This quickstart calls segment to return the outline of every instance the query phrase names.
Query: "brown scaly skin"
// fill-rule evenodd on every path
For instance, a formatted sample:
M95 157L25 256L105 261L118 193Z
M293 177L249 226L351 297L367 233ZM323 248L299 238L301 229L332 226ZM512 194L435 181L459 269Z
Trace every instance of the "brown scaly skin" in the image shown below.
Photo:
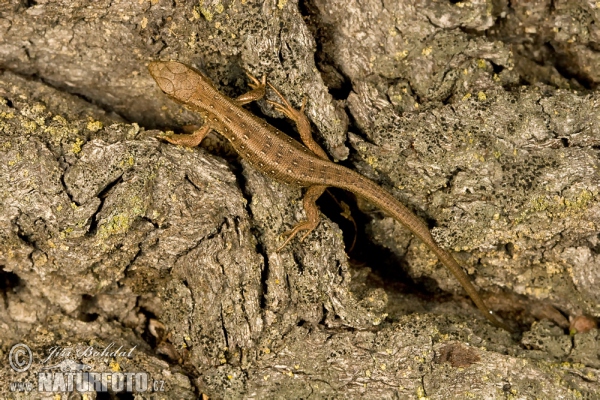
M296 110L277 92L284 104L273 103L277 109L296 122L303 145L240 106L264 97L266 86L264 77L261 82L249 75L253 90L235 99L231 99L217 91L209 80L199 72L179 62L154 62L149 65L149 71L162 90L172 98L201 113L205 118L205 125L192 135L174 135L163 138L168 142L187 146L197 146L211 130L215 130L228 139L238 154L245 159L255 168L276 180L308 188L303 201L308 220L298 223L288 234L282 248L300 231L307 231L303 238L319 224L319 213L315 202L328 186L347 190L364 198L386 212L409 229L433 251L439 259L455 276L476 305L489 321L500 328L509 329L487 307L463 270L448 252L439 247L431 235L427 226L414 214L385 190L372 181L349 169L331 162L324 151L311 137L309 122L303 112L304 104L300 111Z

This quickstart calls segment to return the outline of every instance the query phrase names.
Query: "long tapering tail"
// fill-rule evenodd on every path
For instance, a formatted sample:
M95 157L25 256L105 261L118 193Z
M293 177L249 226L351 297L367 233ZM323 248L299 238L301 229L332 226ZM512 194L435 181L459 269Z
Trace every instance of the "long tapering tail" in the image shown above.
M466 274L450 253L441 248L434 240L428 228L424 222L388 192L370 180L355 172L351 171L352 178L344 182L339 182L335 186L352 192L364 198L375 205L401 223L406 227L429 247L436 255L441 262L449 269L459 282L478 308L491 323L501 328L508 330L510 329L487 307L477 291ZM349 170L345 169L344 175L347 176Z

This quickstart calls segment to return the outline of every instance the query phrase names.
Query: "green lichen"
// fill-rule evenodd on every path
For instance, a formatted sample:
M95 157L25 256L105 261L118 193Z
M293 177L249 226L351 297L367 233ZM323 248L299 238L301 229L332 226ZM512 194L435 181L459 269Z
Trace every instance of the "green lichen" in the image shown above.
M116 210L108 219L99 226L97 234L97 238L105 239L113 235L126 233L135 219L139 216L144 215L146 211L144 204L141 198L137 196L133 196L122 206L121 211Z
M97 236L100 238L105 239L113 235L127 232L129 229L131 220L128 214L122 213L114 215L105 223L100 226L98 230Z
M545 212L549 218L561 218L577 216L587 210L597 195L588 190L584 189L571 199L555 195L552 199L547 196L537 196L531 199L529 203L529 207L521 212L514 222L515 225L523 222L533 215L540 212Z

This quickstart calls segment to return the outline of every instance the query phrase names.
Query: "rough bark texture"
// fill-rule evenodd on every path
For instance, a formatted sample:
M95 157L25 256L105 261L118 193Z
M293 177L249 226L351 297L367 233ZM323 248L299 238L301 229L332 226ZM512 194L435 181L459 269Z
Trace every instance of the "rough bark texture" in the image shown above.
M600 93L600 6L594 1L373 1L369 0L187 1L0 1L0 354L7 361L13 344L26 343L34 354L33 366L17 374L6 361L0 371L0 392L3 398L51 398L57 393L37 391L37 372L67 358L91 366L93 372L144 371L164 384L165 393L139 393L139 398L390 398L600 398L600 333L594 327L600 315ZM278 252L281 234L302 218L301 190L271 181L235 158L214 136L199 149L184 149L155 140L161 131L201 122L197 116L164 97L147 72L147 63L156 60L174 59L201 68L223 92L235 97L247 89L244 70L267 78L298 106L305 97L316 137L332 157L380 183L430 223L441 246L452 250L490 303L519 333L510 334L487 325L434 255L399 224L359 201L357 261L350 267L340 228L325 216L314 234ZM134 351L132 357L56 357L44 363L52 348L107 347L112 343ZM294 134L265 101L251 108ZM34 383L30 393L10 392L12 382ZM92 390L87 398L106 398Z

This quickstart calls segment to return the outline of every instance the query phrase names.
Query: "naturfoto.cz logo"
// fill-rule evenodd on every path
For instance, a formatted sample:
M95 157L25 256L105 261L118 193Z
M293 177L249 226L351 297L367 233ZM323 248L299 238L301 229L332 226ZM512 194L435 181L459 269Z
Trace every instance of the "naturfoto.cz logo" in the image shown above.
M37 374L37 384L30 382L15 381L10 383L10 391L15 392L30 392L35 389L40 392L109 392L145 392L149 391L160 392L165 390L164 381L158 380L152 380L147 372L91 372L92 366L65 357L60 362L50 365L43 366ZM50 355L41 362L45 365L49 360L72 355L84 355L88 357L114 357L126 355L130 357L135 347L128 352L123 352L121 347L115 350L109 351L115 345L112 343L104 349L92 349L88 346L83 352L77 351L73 353L70 348L61 348L57 346L50 349ZM33 365L33 354L27 345L20 343L13 346L9 354L9 364L16 373L26 372Z

